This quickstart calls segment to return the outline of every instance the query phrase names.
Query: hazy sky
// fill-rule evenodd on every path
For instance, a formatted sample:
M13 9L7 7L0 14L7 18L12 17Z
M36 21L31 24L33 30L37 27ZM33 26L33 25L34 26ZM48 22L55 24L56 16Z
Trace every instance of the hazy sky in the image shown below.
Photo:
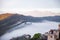
M54 12L54 10L59 12L60 8L60 0L0 0L0 9L1 7L0 11L15 11L13 12L18 11L22 11L35 10L46 10L44 9L49 10L53 10Z

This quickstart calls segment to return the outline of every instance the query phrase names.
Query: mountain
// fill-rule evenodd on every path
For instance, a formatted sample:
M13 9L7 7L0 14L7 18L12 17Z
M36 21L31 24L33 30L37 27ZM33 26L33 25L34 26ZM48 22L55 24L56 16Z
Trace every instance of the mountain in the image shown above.
M0 36L6 32L8 30L18 25L23 23L24 21L24 20L20 18L22 17L23 19L23 15L13 14L10 16L7 15L9 14L1 14L5 16L1 16L5 19L0 20ZM4 17L7 16L6 18Z
M26 17L26 20L29 22L43 22L44 20L49 21L60 22L60 16L52 16L40 17L35 17L30 16Z
M9 14L1 14L1 15L4 15L4 16L1 16L1 18L0 18L1 20L0 20L0 36L7 32L6 31L16 26L20 25L21 24L26 22L43 22L45 19L46 21L54 21L54 22L60 22L60 16L45 16L45 17L33 17L33 16L25 16L25 15L20 15L20 14L10 14L10 13ZM2 17L4 18L2 19ZM6 16L6 17L5 16Z

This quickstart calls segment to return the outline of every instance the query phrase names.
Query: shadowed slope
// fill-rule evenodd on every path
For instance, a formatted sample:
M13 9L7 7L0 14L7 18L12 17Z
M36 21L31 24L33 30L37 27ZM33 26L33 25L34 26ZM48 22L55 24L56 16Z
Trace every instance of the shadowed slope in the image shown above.
M0 20L0 36L6 32L8 30L16 26L18 26L18 24L21 24L25 22L23 19L22 20L20 16L22 16L17 14L12 14L12 15L8 17L3 20Z

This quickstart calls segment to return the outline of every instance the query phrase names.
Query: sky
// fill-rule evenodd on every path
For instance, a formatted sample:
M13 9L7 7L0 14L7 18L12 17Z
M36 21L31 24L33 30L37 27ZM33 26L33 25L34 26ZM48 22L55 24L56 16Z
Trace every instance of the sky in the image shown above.
M5 12L18 12L23 11L24 12L33 10L31 11L36 10L42 11L41 10L47 11L45 10L56 12L60 12L60 0L0 0L0 13Z

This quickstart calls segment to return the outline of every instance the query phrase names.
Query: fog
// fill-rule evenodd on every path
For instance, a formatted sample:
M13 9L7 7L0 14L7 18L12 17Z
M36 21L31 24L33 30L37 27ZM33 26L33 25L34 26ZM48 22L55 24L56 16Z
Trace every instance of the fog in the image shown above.
M41 23L32 23L24 24L23 22L23 24L16 27L12 29L6 33L2 36L1 35L1 40L8 40L14 37L20 36L24 34L30 34L32 36L36 33L40 33L44 34L44 33L49 31L51 29L58 29L58 26L59 22L46 21L45 21ZM24 26L23 28L19 28L23 26Z

